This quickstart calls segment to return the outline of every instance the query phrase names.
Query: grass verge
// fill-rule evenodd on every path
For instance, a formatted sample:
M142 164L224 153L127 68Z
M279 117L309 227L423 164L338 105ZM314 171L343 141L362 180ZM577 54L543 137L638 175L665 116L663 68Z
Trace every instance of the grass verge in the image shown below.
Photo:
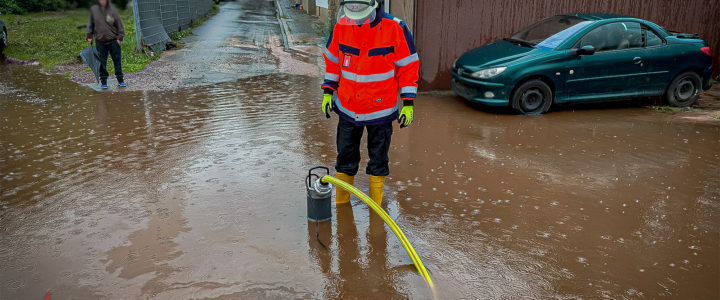
M88 44L86 40L86 27L89 16L89 10L84 9L59 12L46 12L23 15L1 15L7 26L9 43L4 52L7 56L23 60L38 60L43 70L50 70L58 65L81 62L78 55ZM123 72L127 73L138 72L154 59L140 53L135 52L136 43L135 26L131 10L123 10L120 14L126 32L122 47ZM114 73L112 63L108 63L109 74Z
M80 9L60 12L45 12L22 15L1 15L7 26L9 43L3 54L7 56L23 60L37 60L45 71L51 70L59 65L77 63L83 63L78 54L88 45L86 38L86 27L89 16L89 9ZM125 37L121 47L122 51L122 64L124 73L133 73L141 70L152 61L160 57L159 52L151 57L141 52L135 52L137 43L135 26L132 9L119 11L125 30ZM208 16L193 22L192 27L198 26L219 11L219 7L214 4ZM191 34L190 29L172 34L173 40L179 40ZM107 65L109 74L114 74L114 67L110 60Z

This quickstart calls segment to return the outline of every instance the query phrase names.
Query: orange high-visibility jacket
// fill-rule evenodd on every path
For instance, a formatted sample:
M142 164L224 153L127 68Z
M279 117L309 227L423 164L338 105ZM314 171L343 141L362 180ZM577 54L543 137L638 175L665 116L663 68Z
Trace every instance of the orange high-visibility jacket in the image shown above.
M404 22L382 11L382 5L374 21L359 25L346 17L338 21L329 37L324 54L326 69L325 81L322 86L326 93L335 91L333 98L333 110L342 117L360 125L368 125L381 123L396 119L403 100L412 100L416 97L419 66L419 58L414 44L412 35Z

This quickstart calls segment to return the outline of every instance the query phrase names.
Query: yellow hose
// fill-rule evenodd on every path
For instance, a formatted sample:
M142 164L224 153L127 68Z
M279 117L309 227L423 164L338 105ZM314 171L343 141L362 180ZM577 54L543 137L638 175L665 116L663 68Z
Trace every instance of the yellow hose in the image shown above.
M391 217L374 201L368 196L353 186L341 180L328 175L322 177L322 183L329 183L341 188L342 188L358 197L361 200L380 216L401 242L406 251L410 257L421 276L423 277L433 292L434 294L434 285L427 271L419 257L401 230Z

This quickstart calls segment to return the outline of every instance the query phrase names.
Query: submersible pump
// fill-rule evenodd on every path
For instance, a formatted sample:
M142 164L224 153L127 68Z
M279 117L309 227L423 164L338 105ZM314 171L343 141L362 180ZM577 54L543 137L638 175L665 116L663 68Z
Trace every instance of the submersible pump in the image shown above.
M315 222L317 240L323 248L328 249L319 238L319 222L327 221L331 219L331 195L332 189L331 184L343 189L351 193L357 197L363 202L373 211L378 214L392 231L399 239L419 273L424 278L434 295L435 291L433 283L430 276L419 257L400 228L381 206L369 197L350 184L334 177L330 176L329 168L322 166L311 168L305 180L307 191L307 208L308 220ZM322 176L312 173L316 170L324 170L326 175Z
M307 214L308 220L315 222L323 222L331 219L331 208L332 186L328 183L322 181L322 176L312 173L316 170L325 170L326 175L330 174L329 168L322 166L311 168L306 178L307 198Z

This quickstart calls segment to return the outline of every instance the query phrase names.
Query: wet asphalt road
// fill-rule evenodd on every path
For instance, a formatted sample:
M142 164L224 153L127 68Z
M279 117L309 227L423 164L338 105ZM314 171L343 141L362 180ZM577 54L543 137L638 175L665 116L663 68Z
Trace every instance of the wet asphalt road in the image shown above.
M252 49L230 50L227 59L248 70L233 80L202 80L222 75L201 77L173 91L111 91L99 93L58 76L40 75L35 68L0 64L0 299L39 299L49 291L57 299L82 299L431 298L430 293L394 235L355 198L352 207L333 208L333 221L321 224L320 237L330 249L325 251L315 240L315 226L307 222L303 179L310 166L334 164L334 130L337 118L325 119L318 110L321 77L287 65L309 66L301 59L260 47L253 51L281 71L271 72L240 55L252 55ZM392 176L387 180L385 208L406 234L434 278L439 299L473 298L480 299L552 298L717 299L720 274L720 122L687 119L632 106L556 111L541 117L521 117L469 107L461 98L443 94L429 94L418 97L416 122L409 129L396 129L390 154ZM257 25L268 29L251 34L263 45L278 38L279 30L270 30L272 2L249 1L230 3L248 14L263 16L260 23L244 21L249 32ZM355 183L362 190L367 190L367 177L359 175ZM231 35L224 47L235 48Z

